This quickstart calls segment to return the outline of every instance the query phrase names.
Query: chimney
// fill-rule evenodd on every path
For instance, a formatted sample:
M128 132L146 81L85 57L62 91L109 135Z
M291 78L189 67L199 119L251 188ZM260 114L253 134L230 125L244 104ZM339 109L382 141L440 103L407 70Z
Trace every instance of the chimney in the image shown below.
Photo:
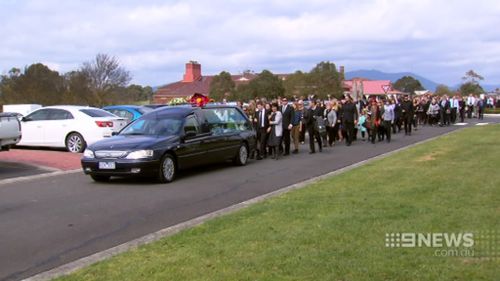
M339 66L340 79L343 81L344 80L345 80L344 66Z
M201 66L198 62L194 61L189 61L191 62L186 63L186 68L185 73L183 78L183 82L191 82L199 80L202 77L201 72Z

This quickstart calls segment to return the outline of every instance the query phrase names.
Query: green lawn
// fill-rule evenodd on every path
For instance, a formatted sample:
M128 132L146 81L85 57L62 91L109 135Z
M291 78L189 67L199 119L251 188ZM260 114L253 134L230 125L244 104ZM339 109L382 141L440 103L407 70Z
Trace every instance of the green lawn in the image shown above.
M434 248L385 248L385 234L395 232L443 232L450 233L500 229L500 125L491 125L467 129L412 148L345 173L211 221L199 226L92 266L59 280L498 280L500 276L500 258L448 257L434 256Z
M488 114L500 114L500 108L487 108L486 110L485 108L485 113Z

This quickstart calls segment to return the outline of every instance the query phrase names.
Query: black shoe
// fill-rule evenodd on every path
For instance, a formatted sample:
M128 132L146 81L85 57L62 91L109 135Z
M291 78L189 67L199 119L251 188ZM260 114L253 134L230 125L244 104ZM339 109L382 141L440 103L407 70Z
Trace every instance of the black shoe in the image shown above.
M319 148L319 152L321 153L323 151L322 148Z
M296 149L292 151L292 154L298 154L298 149Z
M291 154L288 152L286 153L284 153L283 156L287 156Z
M257 156L256 160L263 160L263 157L259 156Z

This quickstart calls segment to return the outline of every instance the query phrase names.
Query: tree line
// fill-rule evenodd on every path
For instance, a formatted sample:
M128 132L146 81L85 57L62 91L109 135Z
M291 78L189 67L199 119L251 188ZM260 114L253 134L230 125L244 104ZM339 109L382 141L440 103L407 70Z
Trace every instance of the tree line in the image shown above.
M342 77L334 63L328 61L324 61L317 64L311 71L307 72L297 71L292 74L284 76L277 76L267 69L258 74L248 71L243 72L242 77L257 76L246 83L236 84L233 80L230 73L223 71L214 77L210 85L210 98L216 101L229 100L249 100L258 97L265 97L269 99L275 98L280 96L299 97L306 97L313 95L319 98L325 99L329 96L334 97L340 97L343 93L342 82L345 77Z
M462 83L458 89L454 90L447 86L442 84L438 85L435 90L435 94L439 96L447 95L448 96L452 96L458 93L463 96L467 96L471 94L477 95L485 93L485 91L480 84L480 81L484 80L484 77L480 75L473 70L468 70L462 78ZM424 90L424 88L421 84L420 81L410 76L405 76L397 80L392 86L397 90L407 93L413 94L419 90Z
M92 61L84 62L79 69L62 74L53 70L41 63L36 63L26 67L22 70L18 68L12 68L7 74L0 77L0 104L33 103L45 105L64 104L74 104L96 106L100 107L105 105L114 104L136 103L152 100L153 90L150 86L130 85L131 77L130 73L120 65L115 57L104 54L98 54ZM334 63L327 61L322 61L308 72L297 71L288 75L275 75L270 70L265 70L258 74L248 70L243 72L242 77L250 77L250 81L246 83L235 83L230 73L223 71L219 74L214 76L210 85L209 96L216 101L229 100L249 100L258 97L275 98L280 96L297 97L307 97L312 95L322 99L333 97L339 98L344 92L342 85L344 78ZM479 82L485 78L470 69L465 75L458 91L463 95L485 93ZM410 76L405 76L396 81L392 87L406 93L413 93L424 88L418 80ZM453 95L454 91L444 85L439 85L434 93L441 95Z
M313 95L319 98L324 99L331 97L340 97L344 92L341 84L344 79L343 74L338 71L334 63L327 61L318 63L310 72L295 71L295 73L284 76L275 75L266 69L257 75L250 71L244 71L242 77L257 76L246 83L242 83L238 85L234 82L230 73L223 71L214 77L210 85L210 97L216 101L221 101L222 99L233 100L249 100L258 97L265 97L269 99L275 98L280 96L297 97L306 97ZM477 94L481 94L485 92L479 83L484 78L472 70L468 70L462 78L463 81L459 88L455 91L444 85L439 85L435 91L435 95L453 95L457 92L462 95ZM404 76L394 82L393 88L405 93L415 94L415 91L424 90L424 88L419 80L409 76Z
M132 77L128 71L119 65L118 61L115 57L104 54L97 54L94 60L83 63L79 69L62 74L41 63L36 63L26 67L22 70L18 68L12 68L7 74L0 77L0 104L12 104L21 103L49 105L62 104L72 104L96 106L100 107L106 105L113 104L136 103L140 101L150 100L153 94L153 90L150 86L143 87L139 85L128 85Z

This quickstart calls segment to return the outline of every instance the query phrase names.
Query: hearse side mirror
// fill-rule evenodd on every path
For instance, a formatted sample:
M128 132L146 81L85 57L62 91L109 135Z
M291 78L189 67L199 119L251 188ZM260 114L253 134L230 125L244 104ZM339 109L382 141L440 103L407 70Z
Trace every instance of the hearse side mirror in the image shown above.
M29 117L22 117L21 120L22 122L26 122L31 121L33 120Z
M114 132L113 131L111 135L114 136L118 135L120 133L115 131Z

